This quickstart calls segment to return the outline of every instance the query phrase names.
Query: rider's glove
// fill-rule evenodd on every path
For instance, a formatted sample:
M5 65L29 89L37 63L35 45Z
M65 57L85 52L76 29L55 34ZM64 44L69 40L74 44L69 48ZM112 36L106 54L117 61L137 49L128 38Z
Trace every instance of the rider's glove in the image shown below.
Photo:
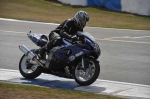
M77 41L78 41L78 38L73 36L74 37L71 37L72 42Z
M79 37L79 41L81 41L84 45L85 41L85 37L81 36Z

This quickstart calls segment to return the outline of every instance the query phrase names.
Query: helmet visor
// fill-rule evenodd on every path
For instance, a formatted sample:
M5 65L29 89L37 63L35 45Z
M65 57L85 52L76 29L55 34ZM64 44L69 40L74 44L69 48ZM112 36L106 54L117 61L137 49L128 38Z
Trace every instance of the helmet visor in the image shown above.
M83 19L81 20L80 21L80 25L79 26L80 28L84 28L86 25L86 23L87 21Z

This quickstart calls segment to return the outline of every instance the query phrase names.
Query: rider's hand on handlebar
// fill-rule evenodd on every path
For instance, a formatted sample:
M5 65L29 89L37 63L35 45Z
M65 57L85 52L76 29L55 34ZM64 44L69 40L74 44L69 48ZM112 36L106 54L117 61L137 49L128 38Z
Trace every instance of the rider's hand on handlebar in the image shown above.
M72 37L71 38L72 42L77 41L78 41L78 38L74 36Z
M81 36L79 37L79 41L81 41L84 45L85 41L85 37Z

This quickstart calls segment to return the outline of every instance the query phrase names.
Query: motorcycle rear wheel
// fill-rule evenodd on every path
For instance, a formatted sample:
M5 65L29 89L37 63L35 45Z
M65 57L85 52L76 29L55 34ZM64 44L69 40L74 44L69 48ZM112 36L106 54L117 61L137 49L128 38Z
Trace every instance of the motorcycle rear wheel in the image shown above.
M96 80L98 77L100 73L100 66L99 61L98 63L95 59L87 58L86 58L89 62L88 66L84 66L87 68L85 69L83 69L82 66L82 62L79 62L77 66L75 66L73 74L74 76L74 78L77 83L82 86L86 86L91 84L96 81Z
M28 79L33 79L39 76L42 72L42 67L37 64L36 63L31 65L32 66L28 66L28 62L26 61L32 61L24 54L21 59L19 63L19 70L22 76Z

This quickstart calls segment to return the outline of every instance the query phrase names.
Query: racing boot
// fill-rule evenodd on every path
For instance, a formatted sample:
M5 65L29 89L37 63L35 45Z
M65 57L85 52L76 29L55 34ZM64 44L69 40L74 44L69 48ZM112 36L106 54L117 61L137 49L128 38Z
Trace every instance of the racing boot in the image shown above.
M51 49L54 47L52 46L51 42L48 42L46 45L46 51L49 55Z
M53 48L51 43L49 41L46 45L39 49L38 55L39 57L39 59L44 65L46 61L46 56L45 58L46 52L49 54L51 49Z
M40 48L38 53L39 59L44 59L44 57L46 50L45 46L41 47L43 48Z
M46 62L46 57L45 56L46 52L45 54L46 50L45 46L41 47L43 48L40 48L38 53L39 59L42 64L45 64Z

